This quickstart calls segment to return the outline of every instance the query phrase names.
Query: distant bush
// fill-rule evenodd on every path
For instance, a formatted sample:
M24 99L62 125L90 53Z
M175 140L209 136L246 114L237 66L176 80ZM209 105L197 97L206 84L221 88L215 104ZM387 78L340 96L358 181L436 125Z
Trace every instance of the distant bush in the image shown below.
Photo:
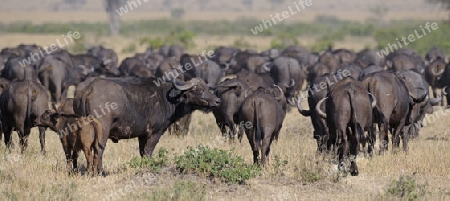
M233 46L239 48L244 49L254 47L251 44L242 37L239 37L241 38L235 40L233 44Z
M423 55L427 53L432 47L436 47L441 49L448 54L450 51L450 25L443 23L438 23L438 30L433 30L429 33L425 30L427 35L423 34L419 26L425 23L412 23L414 24L400 25L393 27L385 28L377 30L373 33L373 37L378 44L378 48L382 49L387 47L389 43L398 45L396 39L400 39L399 40L404 48L405 46L401 40L402 37L407 37L411 34L415 35L415 30L421 35L424 35L420 39L415 36L416 40L414 42L410 42L406 48L411 48L415 50L418 54Z
M237 183L241 184L245 181L258 175L261 169L253 165L247 165L241 157L234 155L232 151L220 150L216 148L212 149L201 145L195 149L190 146L188 149L183 155L174 157L177 170L182 173L196 173L201 176L212 178L218 178L222 181L228 183Z
M182 8L175 8L171 10L171 18L174 19L178 20L182 18L184 16L185 12L186 11Z
M195 35L193 32L188 31L181 28L182 29L178 28L180 29L173 30L167 35L163 38L159 37L152 38L148 37L144 37L140 39L139 40L140 45L147 45L147 47L159 48L160 47L166 44L173 45L181 45L185 47L186 48L191 48L195 47L194 39Z
M136 52L137 48L135 43L130 43L130 44L122 49L122 53L132 53Z
M275 37L271 42L271 44L270 42L271 48L275 48L282 49L292 45L299 45L299 42L296 35L289 34L283 33L285 34L280 34Z

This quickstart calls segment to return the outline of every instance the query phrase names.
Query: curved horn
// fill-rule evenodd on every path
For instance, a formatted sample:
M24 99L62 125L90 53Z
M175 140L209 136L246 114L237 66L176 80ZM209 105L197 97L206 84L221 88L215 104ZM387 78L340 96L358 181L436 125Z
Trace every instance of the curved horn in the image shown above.
M281 100L283 97L283 91L279 86L274 84L273 86L277 88L279 91L279 95L278 96L274 94L275 95L275 99L277 100Z
M315 108L317 112L321 117L325 119L327 118L327 114L320 109L320 107L324 100L325 101L328 97L325 98L322 98L317 104Z
M440 96L436 97L438 98L429 98L430 103L432 106L436 106L437 105L442 101L442 97Z
M441 93L446 96L447 96L447 94L446 90L447 86L446 86L443 88L442 89Z
M376 106L377 102L376 98L373 94L369 93L369 94L372 98L371 103L372 101L371 106L373 110Z
M192 88L194 86L199 82L198 78L194 78L190 80L182 85L180 85L175 81L178 76L176 77L172 80L172 82L173 84L176 89L179 90L183 91L188 90Z
M271 68L267 66L270 65L270 62L266 62L262 65L263 69L267 72L270 72L271 69L269 69Z
M442 75L444 73L444 69L442 69L438 72L436 72L437 68L432 68L432 71L433 75L438 76Z
M112 59L108 58L103 60L103 65L107 65L112 62Z
M311 114L311 110L304 110L301 105L301 103L303 100L303 98L298 98L297 101L297 108L300 114L302 114L304 116L310 116Z
M412 92L409 92L409 96L413 99L413 102L418 103L420 103L424 101L428 96L428 92L426 93L421 97L416 98L410 93Z
M291 78L291 81L288 87L289 88L294 87L295 83L295 80Z

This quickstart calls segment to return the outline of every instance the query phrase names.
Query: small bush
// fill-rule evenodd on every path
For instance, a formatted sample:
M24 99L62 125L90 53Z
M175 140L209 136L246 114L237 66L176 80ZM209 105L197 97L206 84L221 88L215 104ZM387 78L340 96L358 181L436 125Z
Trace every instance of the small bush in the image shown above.
M283 172L283 168L284 170L288 163L288 161L286 160L282 160L282 159L279 155L275 155L274 158L275 163L273 163L274 173L276 175L282 174Z
M130 160L130 162L126 163L127 168L128 167L135 168L149 168L153 171L160 171L162 167L163 167L167 165L169 160L167 156L168 152L165 148L160 148L157 155L153 157L135 157Z
M280 34L276 36L270 43L271 48L283 49L289 46L294 45L299 45L299 42L296 36L292 34Z
M178 20L182 18L184 16L185 12L186 11L182 8L174 8L176 9L172 9L171 12L171 18L174 19Z
M304 167L301 171L302 180L306 182L311 183L319 181L323 179L324 179L324 175L320 173L320 172L316 170L312 170L305 168Z
M258 175L261 169L253 165L246 165L242 157L234 156L233 151L220 150L216 148L212 149L201 145L195 149L191 147L181 156L175 156L175 161L177 170L182 173L196 173L201 176L212 178L218 178L222 181L228 183L237 183L241 184L245 181Z
M130 43L129 45L122 49L122 53L132 53L136 52L136 50L137 48L135 43Z
M417 184L415 180L412 176L400 176L398 180L393 180L389 186L388 185L387 193L390 195L397 197L404 198L408 200L416 200L420 197L424 196L426 193L426 184Z

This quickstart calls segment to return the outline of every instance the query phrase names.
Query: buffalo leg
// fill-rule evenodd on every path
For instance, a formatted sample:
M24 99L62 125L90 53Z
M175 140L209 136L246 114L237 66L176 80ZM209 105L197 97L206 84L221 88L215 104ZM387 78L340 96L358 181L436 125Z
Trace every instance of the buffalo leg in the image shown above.
M97 166L96 166L98 174L103 174L103 170L102 161L103 153L106 147L106 144L109 136L108 135L110 132L110 128L108 124L106 123L104 123L102 126L102 133L104 133L104 135L99 140L97 146L98 144L97 155ZM107 120L104 120L104 122L108 122Z
M359 137L361 134L360 132L362 131L362 135L363 134L364 134L361 128L361 130L359 130L356 128L354 128L354 130L353 134L349 135L350 141L349 145L350 147L350 163L351 161L350 170L350 174L353 176L357 176L359 173L358 168L356 163L356 159L360 145L359 141ZM355 126L356 127L359 125Z
M44 127L38 127L39 131L39 136L41 149L41 153L45 155L46 151L45 150L45 132L46 128Z
M78 156L78 150L74 150L76 149L72 150L72 157L71 157L73 165L73 171L77 172L78 170L77 162Z
M254 127L245 130L246 135L249 141L249 143L251 147L253 154L253 160L254 164L258 165L259 163L258 159L259 153L259 146L256 144L255 139L255 135L256 135ZM242 127L241 129L243 129Z
M3 123L1 123L5 126L3 126L4 136L4 140L6 148L10 150L12 148L14 148L14 144L13 144L11 136L12 132L12 128L10 126Z
M388 132L389 132L388 125L390 125L386 122L380 122L382 123L378 123L379 130L380 148L380 153L381 155L384 151L388 150L389 139Z
M345 128L338 129L336 134L337 134L338 151L339 159L339 169L341 170L345 168L345 159L347 158L348 154L348 146L347 135L345 134L346 128L346 126L343 127Z
M150 135L150 136L147 140L145 144L145 147L143 153L141 150L141 154L142 158L144 156L152 157L151 156L155 148L157 143L158 143L160 138L163 133L164 132L158 132Z
M87 146L83 145L83 148L82 148L85 155L85 156L87 163L87 171L88 173L92 172L93 158L93 156L91 148Z

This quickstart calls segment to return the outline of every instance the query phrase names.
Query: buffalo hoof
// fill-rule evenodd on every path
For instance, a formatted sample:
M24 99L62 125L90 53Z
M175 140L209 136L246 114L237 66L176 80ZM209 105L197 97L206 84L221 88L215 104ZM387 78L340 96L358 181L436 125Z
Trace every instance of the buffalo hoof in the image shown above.
M355 162L351 162L350 168L350 172L351 176L358 176L359 173L358 168Z
M46 152L47 153L45 150L41 150L41 154L44 156L46 156Z

